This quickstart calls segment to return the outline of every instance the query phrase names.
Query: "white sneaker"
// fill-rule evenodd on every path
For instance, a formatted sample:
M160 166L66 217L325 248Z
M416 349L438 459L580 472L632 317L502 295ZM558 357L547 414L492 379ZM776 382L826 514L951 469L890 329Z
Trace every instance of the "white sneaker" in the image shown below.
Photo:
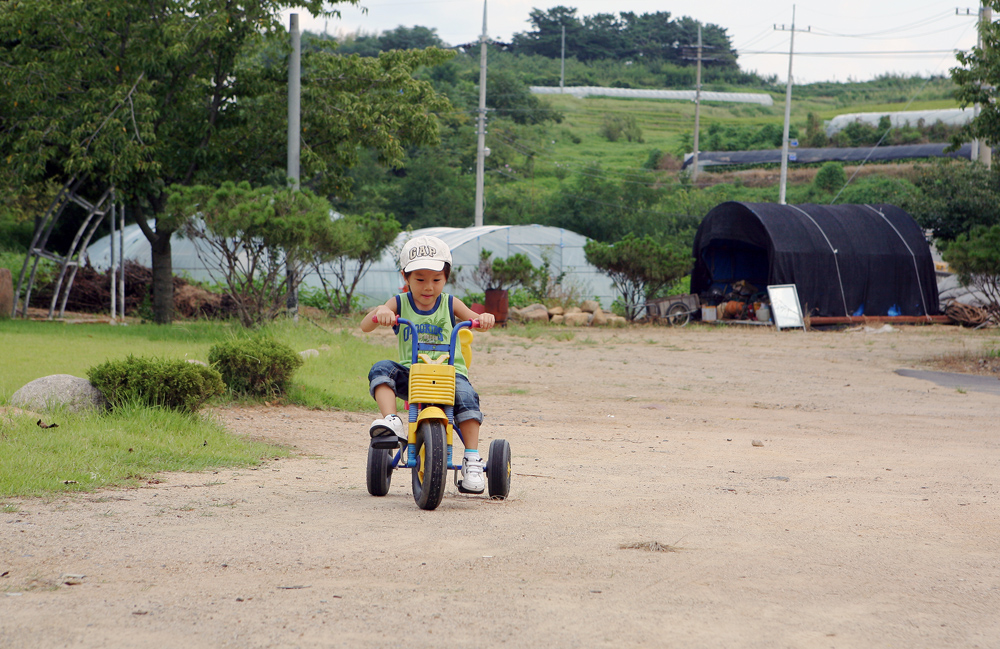
M461 491L471 493L483 493L485 488L484 463L481 458L471 459L467 457L463 457L462 468L462 479L460 485Z
M406 439L406 434L403 421L396 414L390 414L383 418L374 420L370 427L370 434L372 438L390 435L391 434L399 438Z

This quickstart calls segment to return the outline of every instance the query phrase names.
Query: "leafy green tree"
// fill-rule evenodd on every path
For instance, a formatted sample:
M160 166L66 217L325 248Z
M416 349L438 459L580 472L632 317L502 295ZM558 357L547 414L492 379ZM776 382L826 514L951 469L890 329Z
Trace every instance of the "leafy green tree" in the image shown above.
M962 107L979 103L981 107L981 112L952 139L955 148L972 139L981 138L993 146L1000 142L1000 74L1000 22L996 22L1000 9L1000 0L983 0L982 5L993 10L993 20L989 22L980 21L979 26L982 45L955 54L961 67L951 68L951 77L959 89L954 93Z
M692 259L685 254L679 254L648 236L640 238L630 233L613 245L591 240L586 243L584 250L587 261L595 266L611 278L626 304L626 314L633 320L642 310L646 300L691 271Z
M323 293L332 312L343 313L349 312L359 281L392 243L400 231L400 223L382 213L366 213L359 215L348 215L330 222L315 242L309 264L320 280Z
M330 219L329 202L307 190L267 187L252 189L249 183L226 182L217 188L202 186L174 186L167 201L167 211L178 222L183 222L185 236L203 242L222 262L222 269L213 270L214 258L202 259L210 273L219 273L227 287L235 302L241 322L245 327L252 327L271 320L283 310L289 288L283 274L290 260L299 259L320 240ZM293 273L296 278L294 289L301 280L302 273Z
M488 80L486 101L488 107L493 109L498 116L507 118L518 124L536 124L548 121L559 123L563 121L563 114L552 109L549 104L530 92L527 86L510 71L501 70L496 72L491 72Z
M960 161L947 161L918 167L913 183L922 193L922 200L915 201L907 208L921 226L932 231L935 238L945 240L953 240L977 225L989 226L1000 224L1000 169L989 170L981 165Z
M286 164L287 42L279 12L295 6L317 15L337 15L320 0L161 0L152 3L105 0L34 0L0 3L0 149L6 154L2 161L22 183L83 177L98 187L116 186L152 248L154 321L165 323L173 318L170 236L184 224L166 208L168 187L281 176ZM426 83L412 79L414 69L446 60L452 54L438 50L386 53L375 59L340 57L319 48L303 56L303 115L301 172L304 184L322 194L350 194L345 170L357 161L359 146L373 148L384 165L401 160L406 145L435 143L438 135L434 112L448 110L449 104Z
M972 286L984 294L990 302L989 306L994 315L1000 315L1000 224L988 228L980 225L975 227L968 233L961 234L944 248L941 255L957 273L963 285Z

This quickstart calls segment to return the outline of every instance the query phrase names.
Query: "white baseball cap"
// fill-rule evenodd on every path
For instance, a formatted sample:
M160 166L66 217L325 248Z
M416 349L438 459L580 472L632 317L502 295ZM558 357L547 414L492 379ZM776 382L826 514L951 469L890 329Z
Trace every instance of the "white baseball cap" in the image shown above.
M400 255L400 268L405 273L423 269L434 271L442 271L446 263L451 264L452 258L449 247L441 239L431 236L419 236L408 241L404 246Z

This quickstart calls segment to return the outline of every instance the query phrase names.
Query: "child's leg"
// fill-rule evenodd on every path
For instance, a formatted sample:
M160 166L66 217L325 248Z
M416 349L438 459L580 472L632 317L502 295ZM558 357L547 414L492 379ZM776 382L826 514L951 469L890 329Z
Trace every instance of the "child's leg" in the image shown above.
M480 422L474 419L468 419L459 423L459 428L461 432L465 448L472 450L478 450L478 446L480 431Z
M397 414L397 398L393 389L387 384L383 383L378 385L374 388L374 398L381 414L384 417L391 414Z

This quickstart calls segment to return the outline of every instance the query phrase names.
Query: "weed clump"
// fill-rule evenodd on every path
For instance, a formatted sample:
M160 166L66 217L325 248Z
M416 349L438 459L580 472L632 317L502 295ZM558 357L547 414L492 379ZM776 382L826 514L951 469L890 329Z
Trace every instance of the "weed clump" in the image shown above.
M294 371L303 364L302 358L286 345L268 337L253 337L233 340L215 345L209 351L209 364L218 370L226 386L235 393L255 397L276 396L284 393Z
M182 360L167 360L129 355L126 359L109 361L91 368L87 371L88 379L104 396L113 409L131 402L189 412L194 412L209 399L224 392L225 388L220 373L212 368Z

